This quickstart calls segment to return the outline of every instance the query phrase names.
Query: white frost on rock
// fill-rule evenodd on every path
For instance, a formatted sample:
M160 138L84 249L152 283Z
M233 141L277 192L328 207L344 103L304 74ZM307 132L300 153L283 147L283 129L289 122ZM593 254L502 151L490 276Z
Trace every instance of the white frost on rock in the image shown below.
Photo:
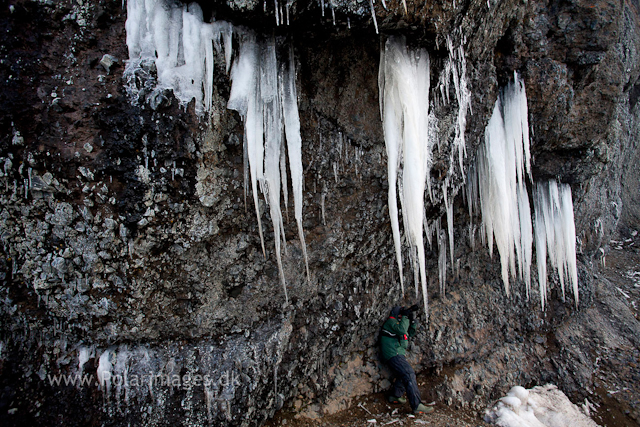
M554 385L548 384L544 386L538 386L527 390L520 386L513 387L506 396L501 398L490 408L486 410L484 418L485 421L501 427L597 427L598 425L586 415L575 405Z

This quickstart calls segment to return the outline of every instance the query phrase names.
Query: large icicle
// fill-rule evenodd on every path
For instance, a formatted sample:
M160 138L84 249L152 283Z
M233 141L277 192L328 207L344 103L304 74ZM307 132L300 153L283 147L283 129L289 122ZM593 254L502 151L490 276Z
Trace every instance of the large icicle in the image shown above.
M407 50L405 37L394 37L387 39L382 53L379 74L379 87L382 119L388 156L389 186L389 204L398 264L402 264L399 248L399 228L397 214L397 201L393 190L398 163L402 166L402 181L400 187L400 196L403 212L404 231L412 253L417 253L417 261L414 265L414 274L419 267L425 311L428 316L428 301L423 234L424 193L431 164L431 139L429 133L429 92L430 80L428 52L424 49Z
M238 56L232 69L232 85L228 108L238 111L245 121L246 144L248 155L254 203L264 252L264 246L258 202L257 183L260 183L260 187L269 206L274 232L275 249L280 278L284 288L285 296L288 302L286 286L281 256L281 242L286 245L282 215L280 206L281 188L286 185L282 168L283 138L283 130L286 137L287 150L292 181L296 220L308 279L309 277L308 260L302 224L303 184L302 148L295 82L295 67L292 49L287 63L279 63L276 53L276 46L273 38L263 42L257 42L254 36L248 32L243 35Z
M500 256L502 271L502 278L506 293L509 294L509 280L516 275L516 259L518 264L519 277L525 280L528 294L530 286L530 272L533 234L527 189L524 180L525 173L530 175L528 117L524 84L516 73L514 80L500 94L495 104L492 116L486 128L484 144L480 147L475 170L478 176L470 176L468 185L472 188L477 188L478 194L470 194L470 210L478 204L474 197L479 196L483 227L491 255L494 239Z
M282 141L282 111L278 87L278 68L276 56L275 40L272 38L262 43L261 50L260 75L260 88L259 92L263 106L265 155L264 162L264 178L262 182L262 190L268 203L273 226L276 257L281 281L283 285L286 301L288 299L281 257L281 241L286 244L282 216L280 206L281 189L280 166L280 156Z
M308 264L308 259L302 223L303 187L302 142L300 131L300 123L297 104L297 99L295 65L292 47L289 52L289 62L288 67L281 66L283 116L284 120L288 155L293 189L295 216L297 224L308 280L310 280L310 276Z
M258 199L258 180L263 179L264 153L263 130L263 119L262 104L258 101L259 95L258 73L259 61L259 47L252 34L245 34L241 44L238 56L231 73L232 86L227 107L239 112L245 123L245 136L252 191L263 255L266 256Z
M545 183L536 183L534 193L534 205L536 249L538 268L538 276L542 306L543 310L547 297L547 253L553 268L558 272L563 299L565 295L564 284L565 280L570 280L576 306L578 302L578 281L575 242L576 244L575 228L571 190L570 186L566 184L558 184L554 179Z

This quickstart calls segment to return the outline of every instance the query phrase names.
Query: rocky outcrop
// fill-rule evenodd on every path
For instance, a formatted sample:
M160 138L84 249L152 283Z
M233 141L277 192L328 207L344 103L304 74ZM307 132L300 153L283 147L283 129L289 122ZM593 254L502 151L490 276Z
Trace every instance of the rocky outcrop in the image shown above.
M289 40L296 54L304 168L304 224L311 277L307 279L295 221L286 221L287 252L283 257L289 304L279 283L271 230L266 226L267 256L263 257L251 197L245 197L241 119L226 107L230 85L222 57L217 59L212 110L200 118L192 105L181 106L169 90L149 100L144 86L154 74L137 74L138 99L129 98L122 76L127 55L122 4L118 1L87 2L7 1L1 6L0 91L0 225L1 332L0 344L1 409L10 424L121 424L258 425L286 403L310 417L348 406L353 395L386 389L389 375L379 363L375 349L378 327L392 304L414 302L413 289L402 300L388 215L385 149L379 113L377 80L380 38L375 32L369 1L328 1L322 16L321 2L293 2L289 8L289 25L276 26L273 5L249 1L201 2L206 16L226 20ZM555 277L551 306L541 313L536 292L527 299L521 282L507 298L501 285L499 260L490 259L485 248L470 246L467 209L462 200L463 175L450 165L450 144L455 134L455 103L436 106L441 142L430 180L436 192L426 211L431 221L444 213L442 181L450 170L455 220L455 265L450 269L445 294L437 292L437 245L428 248L431 312L412 352L417 367L448 375L433 396L451 403L481 407L517 383L524 385L553 381L573 399L612 399L593 387L598 355L614 365L613 348L622 341L630 363L638 363L637 320L597 268L613 232L638 228L636 145L639 123L640 29L637 2L407 2L407 14L399 1L373 4L380 34L405 34L410 44L427 47L437 77L448 58L447 42L464 47L472 104L466 130L466 166L472 162L500 88L517 70L525 81L529 106L535 179L557 178L572 185L579 247L580 306L563 300ZM97 374L98 369L113 378L100 384L96 375L88 385L54 384L53 375ZM628 385L633 392L613 396L623 405L638 407L637 383Z

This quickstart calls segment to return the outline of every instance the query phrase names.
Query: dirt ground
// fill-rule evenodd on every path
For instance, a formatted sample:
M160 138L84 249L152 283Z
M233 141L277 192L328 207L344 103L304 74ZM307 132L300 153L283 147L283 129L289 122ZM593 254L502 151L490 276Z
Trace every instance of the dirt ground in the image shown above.
M446 427L482 427L491 425L482 420L481 414L471 410L457 410L451 407L431 402L435 409L433 413L416 416L412 415L408 403L401 405L388 404L384 394L378 393L357 399L351 407L338 413L315 420L303 418L296 418L294 413L285 410L281 411L265 425L269 427L372 427L387 426L398 427L423 426Z

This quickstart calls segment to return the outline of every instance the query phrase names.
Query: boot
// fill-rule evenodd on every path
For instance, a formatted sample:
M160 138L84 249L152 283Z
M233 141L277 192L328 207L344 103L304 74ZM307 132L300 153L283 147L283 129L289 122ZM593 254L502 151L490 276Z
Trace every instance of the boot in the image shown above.
M420 403L416 409L412 412L416 415L421 414L428 414L434 411L434 408L431 406L427 406L421 403Z
M407 402L407 399L403 397L397 397L393 395L389 395L388 398L389 403L394 404L403 404Z

